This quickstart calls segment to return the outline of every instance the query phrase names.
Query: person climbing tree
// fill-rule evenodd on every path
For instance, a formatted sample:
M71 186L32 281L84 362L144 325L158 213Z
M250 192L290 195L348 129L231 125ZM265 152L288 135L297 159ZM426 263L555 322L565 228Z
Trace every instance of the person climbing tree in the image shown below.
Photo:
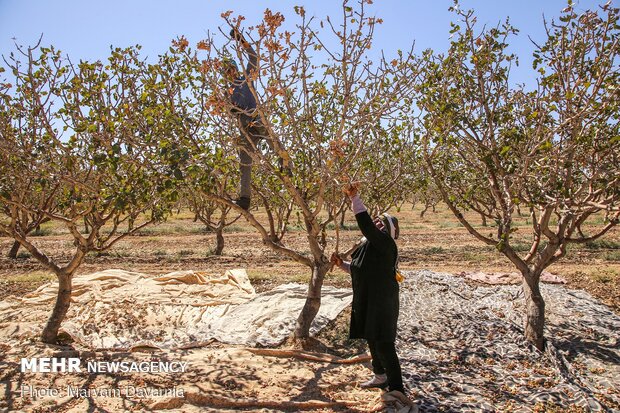
M240 183L239 198L234 202L245 210L249 209L251 198L251 187L252 153L256 150L256 146L261 139L264 139L273 151L272 141L256 110L257 106L253 78L258 75L258 54L237 28L232 28L229 35L241 45L247 54L248 62L244 72L240 71L234 59L226 57L223 61L223 75L230 85L228 90L232 107L231 111L236 117L240 133L239 139Z

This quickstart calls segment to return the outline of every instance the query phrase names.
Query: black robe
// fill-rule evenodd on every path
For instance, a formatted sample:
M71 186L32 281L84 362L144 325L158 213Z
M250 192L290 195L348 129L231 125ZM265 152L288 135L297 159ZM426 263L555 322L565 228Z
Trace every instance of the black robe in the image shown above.
M368 340L394 342L396 337L397 323L399 311L399 287L395 277L395 268L397 253L397 247L395 242L388 233L378 229L367 212L361 212L355 216L360 229L367 240L352 253L351 271L353 294L353 298L350 329L350 338L364 338Z

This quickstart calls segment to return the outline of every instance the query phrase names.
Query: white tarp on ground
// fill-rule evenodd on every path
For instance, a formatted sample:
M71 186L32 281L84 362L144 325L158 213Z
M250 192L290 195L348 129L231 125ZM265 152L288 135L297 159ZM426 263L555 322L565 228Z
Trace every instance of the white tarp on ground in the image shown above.
M257 344L266 345L278 345L294 330L296 320L305 303L307 286L298 284L285 284L260 294L246 303L233 307L213 324L213 338L225 343L253 345ZM310 329L311 336L315 334L334 318L351 302L352 294L350 289L340 289L325 285L322 289L321 307Z
M291 333L305 301L306 286L298 284L287 284L257 295L243 269L227 271L224 275L211 276L203 272L186 271L167 274L159 277L119 270L108 270L76 277L73 282L72 304L61 328L80 344L93 349L129 349L141 346L173 348L196 345L213 339L231 344L256 345L278 345ZM0 335L17 339L31 337L40 333L53 307L57 292L57 282L44 285L23 297L8 297L0 303ZM351 301L350 290L324 287L320 310L310 330L316 332L337 316Z

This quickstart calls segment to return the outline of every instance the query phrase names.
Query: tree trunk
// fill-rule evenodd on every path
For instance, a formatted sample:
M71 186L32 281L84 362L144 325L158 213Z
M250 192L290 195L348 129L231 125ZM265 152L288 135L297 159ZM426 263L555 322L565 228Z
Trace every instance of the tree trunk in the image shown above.
M482 222L482 226L486 227L488 226L486 216L482 215L481 216Z
M14 242L8 254L8 258L12 259L16 259L17 257L18 250L19 250L21 245L18 241L14 241Z
M525 338L542 352L544 349L544 333L545 311L545 303L540 291L540 274L533 273L523 274L523 287L526 304L525 331Z
M216 231L216 247L213 255L220 256L223 254L224 244L223 227L218 227Z
M429 205L425 205L425 207L420 213L420 218L422 219L424 216L429 207Z
M312 276L309 283L306 301L304 306L297 320L294 336L297 339L301 339L308 338L310 333L310 327L319 310L321 302L321 291L324 279L325 276L330 267L329 263L317 264L315 262L315 265L312 269Z
M42 333L41 338L44 343L52 344L56 344L59 328L69 309L72 289L72 278L73 274L62 273L57 275L59 283L57 298L53 311Z

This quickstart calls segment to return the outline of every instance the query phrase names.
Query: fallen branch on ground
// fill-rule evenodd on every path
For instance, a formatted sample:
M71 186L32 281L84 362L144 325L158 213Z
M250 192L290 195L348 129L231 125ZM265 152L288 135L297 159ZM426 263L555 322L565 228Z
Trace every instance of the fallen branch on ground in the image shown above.
M327 409L346 408L350 411L364 411L355 409L356 403L341 401L327 402L314 400L304 401L290 401L286 400L280 401L266 401L247 399L245 400L233 399L222 396L210 395L201 393L187 392L184 398L176 398L155 403L151 408L180 408L183 404L187 402L197 406L206 406L218 408L255 408L284 409L296 411L320 409Z
M371 360L371 356L365 353L351 358L344 359L340 357L331 355L324 353L318 353L296 350L266 349L246 348L246 350L254 354L264 356L294 358L303 359L313 361L342 364L353 364L366 362Z

